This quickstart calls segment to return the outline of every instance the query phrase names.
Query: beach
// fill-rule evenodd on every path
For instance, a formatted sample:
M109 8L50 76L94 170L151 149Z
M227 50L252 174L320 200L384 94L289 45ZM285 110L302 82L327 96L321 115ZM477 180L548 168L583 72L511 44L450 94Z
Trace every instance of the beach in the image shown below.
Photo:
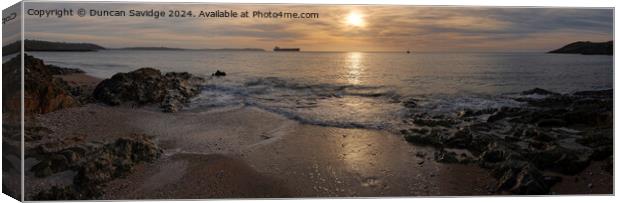
M448 165L436 163L429 157L417 157L417 153L432 154L429 148L411 146L399 136L377 131L314 126L301 124L274 114L253 108L243 108L210 113L183 112L172 115L150 110L100 106L96 104L51 113L41 117L40 123L56 133L64 135L75 134L88 135L85 140L112 139L116 136L140 132L155 135L165 154L161 160L140 167L127 177L112 181L107 187L105 199L142 199L165 198L179 199L253 197L309 197L332 196L399 196L422 195L485 195L493 180L485 171L475 166ZM218 173L224 173L219 175L224 179L218 181ZM259 184L251 188L246 184ZM214 188L214 192L202 188ZM93 131L98 133L90 138Z
M344 90L327 86L301 86L274 79L244 84L251 89L264 83L280 88L284 85L300 92L307 90L340 91L345 95L319 95L309 101L295 101L301 110L299 115L277 109L278 99L270 106L248 102L225 105L199 106L206 100L219 103L230 101L227 95L213 94L213 82L221 81L223 76L201 77L181 72L164 72L151 68L143 68L104 79L92 76L75 69L66 69L48 65L39 59L26 55L27 68L35 72L27 80L38 82L26 88L28 108L25 139L26 197L33 200L57 199L172 199L235 198L445 196L469 196L531 194L608 194L613 189L609 140L611 135L610 90L583 91L564 94L537 88L499 98L506 101L507 106L454 111L421 98L400 98L364 87L346 86ZM386 98L390 99L386 106L404 108L397 116L401 121L387 125L363 124L387 107L374 107ZM323 100L333 100L325 105L335 111L308 111L314 104L321 108ZM334 116L320 122L305 116L326 116L321 113ZM437 113L432 108L444 109ZM353 114L355 120L346 120Z
M99 104L88 104L84 106L66 109L38 116L37 123L50 129L55 139L69 139L76 135L84 136L84 142L106 142L129 134L142 133L154 136L165 155L155 162L138 165L134 171L126 176L111 181L103 187L104 193L103 199L180 199L235 198L337 197L418 196L436 196L485 195L497 194L492 188L498 183L487 171L474 164L467 165L438 163L432 158L433 148L411 145L401 136L387 132L375 130L328 127L304 124L267 111L252 107L228 108L214 110L209 112L191 111L172 113L162 113L155 106L135 108L130 106L112 107ZM597 164L577 177L556 186L557 194L594 193L611 193L611 178L599 169ZM48 178L70 178L65 174L58 174ZM84 75L74 75L66 78L80 78ZM597 182L596 187L587 187L593 182ZM39 192L34 188L26 191Z

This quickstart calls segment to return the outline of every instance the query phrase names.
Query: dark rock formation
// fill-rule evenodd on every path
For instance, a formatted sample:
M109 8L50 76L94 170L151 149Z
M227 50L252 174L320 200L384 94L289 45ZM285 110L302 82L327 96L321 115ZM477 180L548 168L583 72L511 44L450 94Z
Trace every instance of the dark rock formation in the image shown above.
M226 73L222 71L218 70L216 72L211 75L217 77L223 76L226 76Z
M187 73L175 73L173 72L162 75L159 70L151 68L142 68L128 73L117 73L112 78L102 81L95 89L93 95L95 99L109 105L118 105L125 102L132 102L139 105L158 103L165 112L175 112L181 109L184 103L188 102L190 98L196 95L200 92L200 86L205 80Z
M575 42L564 46L565 47L548 52L549 53L560 53L573 54L596 55L613 55L613 41L603 42L594 42L584 41Z
M525 104L521 107L507 107L478 110L466 109L453 115L431 115L426 112L416 112L414 108L410 108L411 114L405 123L415 124L414 128L401 130L406 140L414 144L432 146L438 149L435 158L438 162L449 163L471 163L456 158L455 154L445 151L446 148L466 150L473 155L465 160L476 160L479 165L493 171L495 177L499 180L498 191L506 191L518 194L548 194L551 186L558 181L559 177L544 176L542 171L551 171L568 175L576 174L584 170L592 160L606 160L613 155L613 90L585 91L568 94L561 94L537 88L520 93L523 97L513 98ZM532 94L542 95L542 97L528 97Z
M26 114L39 113L46 113L69 107L77 106L79 103L70 92L70 88L64 80L53 77L55 72L50 70L49 66L41 60L25 54L24 59L24 66L25 72L24 79L25 84L24 105ZM21 62L20 56L17 56L3 64L3 85L8 91L3 93L3 97L7 98L3 108L8 109L19 109L19 99L21 92L12 90L20 90L19 84L21 84L20 80L21 76L19 71Z
M27 154L42 161L35 165L29 170L39 177L45 177L55 173L70 170L77 171L77 175L73 178L73 185L65 187L53 187L48 190L42 191L35 195L32 199L39 200L53 200L62 199L66 200L77 199L90 199L95 198L101 195L100 190L101 185L115 178L123 176L131 172L135 165L144 162L151 162L160 157L162 151L148 136L141 134L135 134L124 138L120 138L113 142L105 144L93 143L85 143L73 145L58 149L39 146Z
M535 94L542 95L560 95L557 93L553 92L539 88L535 88L530 90L524 91L523 90L522 95L531 95Z

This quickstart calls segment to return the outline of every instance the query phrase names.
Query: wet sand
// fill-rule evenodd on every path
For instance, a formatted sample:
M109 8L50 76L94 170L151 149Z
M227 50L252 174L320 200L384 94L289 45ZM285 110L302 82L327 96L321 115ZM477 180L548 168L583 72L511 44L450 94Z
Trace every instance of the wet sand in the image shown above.
M401 136L380 131L360 129L349 129L306 125L260 109L249 107L216 110L208 112L195 112L161 113L154 107L133 108L129 107L112 107L96 104L89 104L82 107L66 109L40 116L37 120L54 131L54 136L82 135L86 141L110 140L128 133L145 133L156 137L165 154L160 160L140 166L129 176L112 181L107 185L105 199L213 198L258 197L400 196L435 195L487 195L496 182L487 172L475 165L445 164L433 162L431 149L410 145ZM424 158L415 155L426 154Z
M91 76L87 74L81 73L73 73L75 74L58 75L54 76L60 78L66 81L71 85L87 86L88 87L94 88L102 79Z

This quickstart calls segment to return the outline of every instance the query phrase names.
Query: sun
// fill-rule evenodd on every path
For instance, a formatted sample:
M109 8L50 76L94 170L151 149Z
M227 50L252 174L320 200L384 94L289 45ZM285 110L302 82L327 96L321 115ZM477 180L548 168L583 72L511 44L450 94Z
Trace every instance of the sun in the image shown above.
M350 26L357 27L362 27L366 24L365 23L363 16L361 14L354 12L350 12L346 17L346 24Z

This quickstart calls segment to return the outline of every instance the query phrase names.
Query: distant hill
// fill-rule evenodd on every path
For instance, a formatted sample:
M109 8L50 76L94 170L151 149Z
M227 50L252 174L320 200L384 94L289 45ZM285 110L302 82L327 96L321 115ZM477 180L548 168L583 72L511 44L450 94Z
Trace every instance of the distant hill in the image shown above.
M118 49L125 50L187 50L185 49L179 48L161 47L128 47L124 48L120 48Z
M24 47L25 51L78 51L76 52L91 51L104 50L105 48L101 46L95 44L89 43L77 43L59 42L55 42L35 40L25 40ZM20 41L15 42L10 44L3 47L3 55L8 55L16 53L20 50L21 46Z
M127 47L125 48L119 48L117 49L124 50L160 50L164 51L169 50L175 51L173 50L180 50L199 51L265 51L264 49L256 48L231 48L211 49L187 49L183 48L165 47Z
M81 43L59 42L44 41L38 40L25 40L25 51L70 51L77 52L92 51L109 49L96 44L88 43ZM265 51L264 49L256 48L239 48L203 49L186 49L182 48L160 47L127 47L125 48L115 48L118 50L188 50L211 51ZM20 41L15 42L10 44L3 47L3 55L8 55L16 53L20 50L21 46Z
M221 48L219 49L198 49L196 50L207 51L265 51L264 49L258 48Z
M573 54L596 55L613 55L613 41L601 42L577 41L579 42L574 42L563 47L549 52L547 53L552 53Z

